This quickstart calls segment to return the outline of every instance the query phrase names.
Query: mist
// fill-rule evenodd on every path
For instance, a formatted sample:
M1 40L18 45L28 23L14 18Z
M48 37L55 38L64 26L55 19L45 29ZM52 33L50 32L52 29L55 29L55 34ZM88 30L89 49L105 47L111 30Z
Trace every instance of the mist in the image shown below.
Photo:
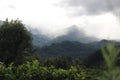
M100 41L100 39L99 39L94 36L87 35L85 31L77 26L75 25L73 25L71 26L60 31L61 30L57 31L60 33L54 32L56 33L52 33L48 35L47 34L43 34L45 33L39 30L38 32L38 29L32 29L31 27L31 30L33 38L33 44L36 46L40 46L41 47L47 45L49 45L53 43L65 41L77 41L83 43L89 43L97 41Z

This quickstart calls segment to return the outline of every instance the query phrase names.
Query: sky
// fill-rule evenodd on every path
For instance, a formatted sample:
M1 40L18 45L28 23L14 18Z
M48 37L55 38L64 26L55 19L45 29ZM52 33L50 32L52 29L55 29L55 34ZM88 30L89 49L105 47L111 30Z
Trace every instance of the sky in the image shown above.
M47 35L53 35L60 34L64 32L64 29L66 29L74 25L78 26L80 29L84 30L84 31L87 35L94 36L101 39L107 39L120 40L120 23L119 19L120 5L119 6L120 0L0 0L0 20L5 20L7 17L10 21L10 19L16 19L18 18L23 21L23 23L32 28L42 32Z

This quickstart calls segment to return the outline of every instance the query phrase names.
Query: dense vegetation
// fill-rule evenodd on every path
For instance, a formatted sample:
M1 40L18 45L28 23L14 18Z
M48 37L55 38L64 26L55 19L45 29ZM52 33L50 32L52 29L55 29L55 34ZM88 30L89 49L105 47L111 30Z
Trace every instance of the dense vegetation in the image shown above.
M75 41L61 41L63 42L54 43L49 46L45 46L40 49L39 49L37 53L39 53L42 55L40 56L47 57L55 56L53 57L60 56L67 56L72 57L70 56L74 57L72 56L77 57L78 57L78 56L83 59L84 58L86 57L98 49L98 48L95 47L89 44L86 44Z
M0 79L3 80L96 80L98 77L98 73L99 71L92 69L86 69L79 67L80 68L71 66L71 68L66 70L67 69L60 69L62 68L57 69L53 66L49 67L41 67L38 61L34 61L32 62L27 62L24 64L20 65L17 67L16 67L11 64L7 67L5 67L1 62L0 67Z
M109 44L108 46L104 47L100 50L99 50L94 53L93 51L95 48L90 45L89 46L78 42L74 42L66 41L61 43L55 44L50 45L52 46L46 46L44 47L39 51L41 55L46 54L59 55L57 54L62 53L58 56L46 57L38 56L38 54L33 54L35 50L33 50L32 42L32 38L31 34L19 20L11 21L5 20L7 21L4 21L0 28L0 80L120 80L120 68L118 64L119 64L120 60L119 56L120 51L119 46L115 46L114 44ZM89 57L85 58L83 54L87 55L85 54L89 53ZM92 51L93 53L94 54L90 54ZM73 57L76 55L78 57ZM75 53L74 54L74 55L71 54ZM67 56L70 55L72 56Z
M61 68L57 68L53 65L49 66L42 65L38 60L35 60L31 62L27 62L23 64L18 66L14 66L13 62L6 67L1 61L0 66L0 79L3 80L102 80L100 79L105 80L118 80L120 79L119 75L120 77L120 70L119 70L120 68L113 63L116 61L116 58L120 50L120 48L119 50L116 46L110 45L106 47L108 48L107 49L105 48L102 49L103 53L103 56L105 60L105 64L106 63L103 68L88 68L84 66L81 64L72 65L67 69ZM108 52L111 51L110 53Z

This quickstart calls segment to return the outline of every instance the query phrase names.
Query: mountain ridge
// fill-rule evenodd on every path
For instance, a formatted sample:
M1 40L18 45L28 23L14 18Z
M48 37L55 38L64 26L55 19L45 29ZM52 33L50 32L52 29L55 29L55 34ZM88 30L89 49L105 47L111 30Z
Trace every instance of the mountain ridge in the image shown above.
M98 41L98 39L97 38L86 35L84 31L83 30L78 28L78 27L74 25L68 28L65 28L67 29L63 31L66 31L66 34L57 36L58 37L53 38L49 38L48 36L40 34L33 35L33 42L37 44L34 45L39 44L39 46L41 41L42 43L41 42L42 45L40 47L54 43L65 41L77 41L83 43L88 43L96 41ZM36 37L34 37L35 35ZM35 38L37 37L37 39Z

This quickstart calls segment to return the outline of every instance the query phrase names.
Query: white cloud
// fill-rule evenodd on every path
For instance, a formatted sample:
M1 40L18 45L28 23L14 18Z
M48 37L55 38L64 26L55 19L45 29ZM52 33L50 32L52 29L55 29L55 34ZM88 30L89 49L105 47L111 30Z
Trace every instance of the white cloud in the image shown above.
M119 6L120 0L61 0L62 6L66 7L67 8L77 9L75 12L73 9L73 12L79 14L77 15L84 15L84 14L91 15L95 15L108 12L114 12L116 15L117 11L120 11L120 4ZM80 7L84 8L83 9L83 11L79 10ZM84 13L82 14L81 13L82 11ZM85 11L87 12L84 12Z
M88 25L86 25L85 29L86 27L86 32L88 32L88 34L95 36L99 37L97 38L108 39L118 39L116 40L120 39L120 34L119 36L120 32L120 27L118 19L112 14L111 13L107 13L105 14L101 14L103 15L89 17L89 20Z
M47 34L54 34L60 30L61 30L62 33L62 29L63 29L75 24L75 25L79 26L79 27L84 29L87 33L87 34L95 36L101 38L107 38L109 35L111 39L120 39L118 34L120 34L120 29L118 23L117 23L115 18L114 15L110 14L111 13L106 13L99 15L94 16L88 15L79 15L79 17L77 14L73 13L78 10L79 12L80 10L81 14L86 13L86 11L83 6L79 6L79 8L74 8L76 7L71 8L67 8L67 10L63 7L59 7L58 4L62 4L59 2L62 0L0 0L0 19L5 20L5 18L14 19L18 18L22 20L23 20L24 23L30 25L35 28L40 29L42 29L43 32ZM78 16L73 16L74 17L68 16L68 13L73 14ZM12 8L14 7L16 9L11 9L12 6ZM81 12L82 10L83 12L83 13Z

